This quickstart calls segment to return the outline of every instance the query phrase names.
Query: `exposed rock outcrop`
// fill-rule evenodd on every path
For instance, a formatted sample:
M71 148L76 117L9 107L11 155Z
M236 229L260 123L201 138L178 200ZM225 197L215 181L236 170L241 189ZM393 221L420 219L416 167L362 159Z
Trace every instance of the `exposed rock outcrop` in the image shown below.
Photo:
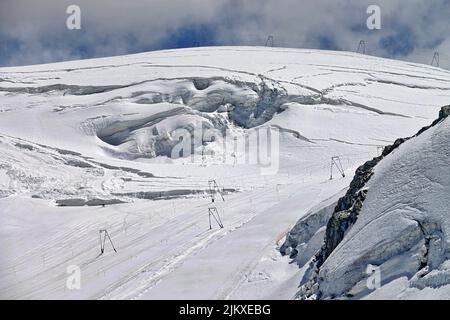
M390 154L406 141L421 134L431 127L434 126L450 115L450 105L442 107L439 113L439 117L429 126L422 128L417 134L412 137L398 139L391 145L385 147L381 156L375 158L365 163L356 170L355 175L345 196L340 199L331 218L328 222L324 245L320 251L316 256L316 263L319 268L327 258L342 240L346 232L356 221L360 212L367 192L364 188L365 185L370 179L373 174L373 169L382 159Z
M327 259L342 241L349 230L356 222L363 206L368 191L366 185L373 175L375 166L387 156L396 150L402 144L412 138L419 136L427 130L441 122L450 115L450 106L441 107L438 118L429 126L423 128L413 137L397 139L392 145L385 147L382 155L367 162L358 168L347 192L338 202L330 219L327 224L323 245L317 253L309 269L314 271L305 284L301 288L296 298L321 298L320 285L320 269ZM436 254L442 253L439 248L441 230L437 227L430 228L429 226L417 221L423 236L425 248L420 268L425 268L431 265L435 267L442 263L442 259L437 258Z

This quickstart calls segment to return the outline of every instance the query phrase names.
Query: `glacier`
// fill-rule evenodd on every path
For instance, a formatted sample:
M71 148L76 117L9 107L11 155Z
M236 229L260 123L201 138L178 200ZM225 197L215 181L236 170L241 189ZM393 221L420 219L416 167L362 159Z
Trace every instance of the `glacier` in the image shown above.
M207 47L150 52L131 55L29 66L0 68L0 297L6 299L164 299L291 299L297 294L300 279L308 277L307 263L320 245L326 230L323 224L332 213L333 204L346 192L356 169L398 138L410 136L434 120L437 113L450 100L450 72L440 68L346 52L260 47ZM209 130L252 142L257 131L275 128L279 134L278 169L276 173L261 174L261 164L248 161L251 153L227 149L220 139L195 135L190 152L175 157L172 151L179 141L180 132ZM414 290L428 290L430 283L437 283L446 277L445 262L435 261L426 276L416 280ZM78 291L66 287L67 266L80 266L82 286ZM107 229L118 251L107 250L99 256L98 232ZM208 209L214 205L223 218L224 228L208 229ZM330 161L333 156L340 156L346 176L330 179ZM211 203L208 185L211 178L218 182L225 199ZM304 237L299 244L289 232L300 217L312 223L297 229ZM342 263L331 263L334 251L322 267L330 266L329 279L339 278ZM326 280L322 288L331 295L341 290L342 285L327 287ZM301 258L301 269L279 250ZM417 233L417 223L409 219L410 229ZM292 248L303 243L296 256ZM320 218L313 217L316 211L322 212ZM359 218L351 230L361 223Z
M448 239L450 175L449 166L449 125L450 105L442 108L437 119L429 126L424 127L413 137L397 139L392 146L387 146L381 155L367 162L358 168L347 193L336 202L334 210L326 213L327 222L323 221L323 210L310 213L307 219L299 220L282 247L282 254L295 249L291 257L304 267L309 261L307 277L302 280L302 285L296 297L306 299L353 298L382 299L388 297L392 299L422 299L431 298L446 299L449 293L450 281L448 277ZM298 243L309 244L312 240L312 236L303 230L310 220L316 221L320 221L314 225L315 229L326 226L322 235L323 245L315 253L307 255L310 260L302 263L297 256L299 249L304 250ZM374 288L370 283L373 270L379 272L378 286Z

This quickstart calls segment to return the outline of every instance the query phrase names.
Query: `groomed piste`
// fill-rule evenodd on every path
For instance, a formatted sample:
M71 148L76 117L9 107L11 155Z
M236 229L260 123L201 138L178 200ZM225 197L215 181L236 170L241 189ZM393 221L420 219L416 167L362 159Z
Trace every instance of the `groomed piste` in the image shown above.
M289 299L295 297L306 270L279 252L287 233L300 218L318 209L330 206L346 192L356 169L365 162L381 154L383 147L392 144L397 138L411 136L435 119L440 108L450 102L450 72L439 68L345 52L255 47L208 47L160 51L124 56L21 67L0 68L0 252L0 297L6 299L31 298L86 299ZM254 137L256 132L270 129L279 132L277 158L270 158L271 170L267 172L260 163L249 160L253 154L228 149L220 137L247 138L265 152L269 142ZM347 250L343 242L322 268L330 268L329 279L354 279L353 273L345 277L333 265L352 269L353 264L338 250ZM365 243L364 222L376 220L377 212L363 212L351 231ZM81 269L81 289L67 289L67 268L74 265ZM173 151L180 141L180 131L193 134L192 150L174 155ZM372 190L385 177L401 179L386 163L375 174ZM322 284L323 293L330 296L346 291L348 286L333 281L337 287ZM99 240L99 230L107 230L117 252L106 242L102 255ZM224 226L213 223L209 229L208 209L215 206ZM410 225L417 225L411 215L422 216L419 206L411 206L413 213L402 212ZM435 128L436 138L430 137L430 149L442 139L445 126ZM418 280L420 291L439 280ZM430 193L435 188L434 171L429 172ZM194 133L212 129L219 138ZM381 208L374 196L367 206ZM343 174L332 163L332 157L339 160ZM445 165L445 159L436 154L437 165ZM422 159L410 157L407 164L419 163ZM218 186L212 193L209 181L215 181ZM390 298L391 291L385 288L382 295ZM398 165L405 163L398 152ZM422 148L419 142L409 152Z

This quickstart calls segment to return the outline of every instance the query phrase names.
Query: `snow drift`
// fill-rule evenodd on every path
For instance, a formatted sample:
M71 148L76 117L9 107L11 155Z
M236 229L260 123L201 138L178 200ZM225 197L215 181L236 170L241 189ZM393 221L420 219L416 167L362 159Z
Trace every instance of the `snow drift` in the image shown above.
M382 155L367 162L357 169L356 173L345 196L340 198L328 221L324 237L324 243L309 265L310 271L297 296L301 298L373 298L387 296L393 298L427 298L431 290L436 298L447 298L450 292L449 259L450 197L450 123L448 117L450 113L450 106L441 108L438 119L430 126L422 128L413 138L399 139L391 146L386 147ZM306 223L302 218L282 248L286 254L287 247L295 252L290 256L295 257L301 249L297 247L297 243L305 243L308 239L299 238L297 229ZM367 285L367 279L372 274L367 274L368 266L377 266L381 274L380 288L373 292ZM320 211L311 216L322 217Z
M286 233L304 213L308 214L282 249L305 264L320 247L333 209L352 179L349 174L366 161L379 155L382 147L392 144L398 137L409 136L433 120L437 111L450 100L450 72L439 68L345 52L254 47L212 47L160 51L124 56L21 67L0 68L0 268L0 298L148 299L169 298L192 299L245 299L290 298L295 294L301 274L313 274L304 268L300 270L279 254L279 246ZM279 132L276 171L261 175L263 166L248 149L231 150L212 136L193 135L192 150L171 156L182 131L191 134L208 129L239 139L245 138L247 144L259 143L264 152L270 143L254 135L259 130L271 129ZM341 277L336 287L321 286L325 296L339 294L360 274L341 275L331 262L346 242L345 236L320 268L330 268L330 278ZM67 266L80 266L83 281L80 290L67 290ZM430 258L432 269L416 288L440 282L446 277L436 265L440 262ZM108 229L118 253L108 249L99 256L98 237L100 229ZM340 156L347 177L330 180L330 158ZM215 205L225 228L208 228L208 209ZM215 179L226 198L212 203L208 182ZM440 234L433 222L424 221L423 228L431 234ZM417 223L410 221L412 240L416 241ZM364 216L363 212L346 234L354 231ZM424 245L434 249L433 241L424 240ZM439 184L428 182L429 192ZM351 268L351 258L346 263L336 264ZM436 152L436 161L444 160ZM372 197L367 193L364 204Z

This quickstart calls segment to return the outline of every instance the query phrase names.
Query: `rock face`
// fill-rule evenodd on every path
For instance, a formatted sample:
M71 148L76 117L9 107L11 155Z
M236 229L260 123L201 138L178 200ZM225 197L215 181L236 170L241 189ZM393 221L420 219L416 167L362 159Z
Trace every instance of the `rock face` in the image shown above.
M450 106L443 106L440 111L438 118L429 126L422 128L415 136L406 138L400 138L395 141L393 145L385 147L381 156L375 158L367 162L358 168L352 181L349 189L345 196L340 199L331 218L328 222L324 245L316 257L317 265L319 268L342 240L346 232L356 221L360 212L367 193L364 187L373 175L373 169L383 158L387 156L406 141L421 134L431 127L434 126L450 115Z
M303 217L301 218L287 235L286 240L280 248L281 255L289 255L291 259L296 259L296 261L299 266L303 266L311 257L313 257L322 244L325 229L324 228L330 219L336 205L337 201L344 191L332 197L319 206L312 209ZM317 237L322 237L316 240Z
M450 106L445 106L440 110L438 118L429 126L422 128L415 136L396 140L394 144L386 147L381 155L367 162L358 168L347 192L338 202L327 224L323 244L309 268L314 271L306 284L302 286L298 294L298 298L332 298L342 292L342 288L349 289L357 283L357 273L361 274L364 270L360 270L347 278L341 285L336 285L326 280L329 269L336 273L336 267L330 267L325 270L320 270L333 253L334 260L339 260L334 253L336 249L347 235L358 219L364 206L364 202L370 190L368 184L374 174L374 169L389 155L401 145L412 138L416 138L433 127L440 123L450 115ZM383 261L412 249L418 242L422 243L420 258L415 268L422 270L427 270L426 274L439 282L444 283L450 271L446 269L437 275L427 272L439 267L445 259L445 249L442 243L444 239L441 223L430 218L412 218L414 222L403 230L404 237L394 245L381 245L382 249L377 249L362 256L360 260L372 258L378 261ZM411 283L411 287L423 287L426 280L417 280L417 274ZM355 269L362 268L358 261L350 265ZM341 270L343 274L351 273L352 270ZM407 196L412 197L415 196L408 190ZM296 241L288 238L289 244ZM431 284L435 280L428 280ZM389 238L382 241L388 242ZM365 227L360 225L360 229Z

